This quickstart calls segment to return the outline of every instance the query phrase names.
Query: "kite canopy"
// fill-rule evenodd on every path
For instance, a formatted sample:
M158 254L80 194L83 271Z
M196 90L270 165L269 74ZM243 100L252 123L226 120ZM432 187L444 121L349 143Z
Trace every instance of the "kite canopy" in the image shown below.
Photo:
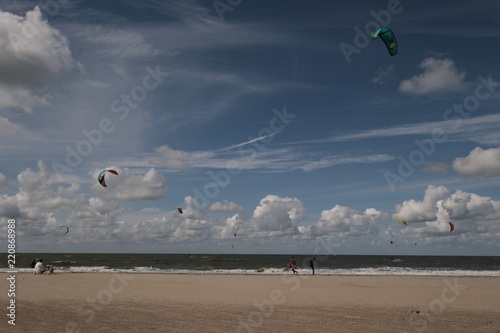
M402 224L407 225L406 221L405 221L402 220L397 223Z
M450 232L453 232L455 228L454 224L453 223L448 221L449 222L444 222L447 223L450 225Z
M236 237L237 235L237 233L234 233L233 236Z
M118 175L117 171L111 169L108 169L101 171L98 176L98 181L103 187L107 187L106 183L105 182L105 176L108 172L113 174Z
M183 214L183 211L182 207L177 207L178 212L181 214Z
M66 228L66 232L63 234L67 234L69 231L69 227L63 225L63 226L60 227L62 228Z
M390 29L386 28L381 28L371 33L373 34L372 35L372 39L375 39L379 37L382 39L386 46L388 50L390 55L393 56L397 54L398 49L398 45L394 34Z

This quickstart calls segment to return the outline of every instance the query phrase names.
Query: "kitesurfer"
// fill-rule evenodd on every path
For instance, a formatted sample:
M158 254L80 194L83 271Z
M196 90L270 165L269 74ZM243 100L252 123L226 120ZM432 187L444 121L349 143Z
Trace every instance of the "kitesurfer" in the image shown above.
M291 258L291 264L293 265L292 268L293 274L298 274L298 272L294 269L297 267L296 262L293 256Z
M315 257L311 257L309 261L310 266L312 270L312 274L314 275L315 273L314 262L316 259Z

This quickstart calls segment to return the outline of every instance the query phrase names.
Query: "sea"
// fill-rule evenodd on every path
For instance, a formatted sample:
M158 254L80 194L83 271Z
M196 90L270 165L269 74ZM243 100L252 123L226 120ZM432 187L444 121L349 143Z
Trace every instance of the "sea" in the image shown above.
M102 254L92 253L17 253L15 257L15 265L14 269L7 267L7 260L0 261L0 272L14 271L19 272L32 272L31 263L34 259L42 258L44 263L54 265L56 273L86 273L90 272L109 273L122 272L144 274L152 273L169 274L220 274L243 275L278 275L290 272L287 264L291 262L291 255L275 254L260 255L254 254L118 254L106 253ZM317 255L314 264L316 275L337 276L395 276L400 275L423 276L500 277L500 257L496 256L409 256L357 255ZM309 262L310 256L300 255L294 255L299 274L311 274L312 270Z

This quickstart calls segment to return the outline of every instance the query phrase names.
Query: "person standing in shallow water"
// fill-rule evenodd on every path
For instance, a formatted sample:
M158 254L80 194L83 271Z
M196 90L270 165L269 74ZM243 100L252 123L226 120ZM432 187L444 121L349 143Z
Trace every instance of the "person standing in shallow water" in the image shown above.
M309 261L310 266L312 270L312 274L314 275L315 273L314 262L316 259L315 257L311 257Z
M295 257L291 257L291 265L292 263L293 267L296 267L296 262L294 258ZM298 272L294 269L296 268L292 268L292 270L294 274L298 274Z

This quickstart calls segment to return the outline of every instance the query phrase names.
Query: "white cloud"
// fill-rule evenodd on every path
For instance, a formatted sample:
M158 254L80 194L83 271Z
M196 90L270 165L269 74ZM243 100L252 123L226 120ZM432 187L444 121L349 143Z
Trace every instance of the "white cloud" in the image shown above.
M4 117L0 116L0 136L8 137L13 135L20 131L22 128L22 126L13 123L8 119ZM0 107L1 109L1 104Z
M19 206L15 196L13 196L3 195L0 199L0 216L3 218L9 219L14 218L14 219L22 216L21 209Z
M400 231L406 237L423 240L429 242L438 240L451 242L453 237L457 243L468 243L481 240L482 244L496 246L500 232L500 201L495 201L490 198L459 190L451 193L444 187L429 186L425 193L423 201L408 200L396 206L393 220L405 220L409 224ZM455 231L451 234L447 220L455 224Z
M0 83L0 108L18 108L22 110L27 113L31 113L35 107L47 106L50 105L49 98L48 94L43 94L21 87L2 85Z
M25 17L18 16L7 12L0 11L0 42L2 46L0 50L0 108L6 108L13 107L22 109L26 112L31 112L34 107L45 106L49 104L47 93L43 89L63 73L71 69L75 65L72 57L67 39L57 30L51 27L43 18L40 8L36 6L33 10L27 12Z
M250 224L258 233L253 235L256 236L262 232L268 236L289 235L295 234L298 232L297 227L298 223L304 220L306 212L304 205L298 198L281 197L274 195L267 195L265 198L261 199L259 205L255 209Z
M433 57L429 57L422 61L419 66L424 72L409 79L402 81L399 87L399 91L414 95L424 95L445 92L458 91L462 91L466 85L464 81L465 72L459 72L455 65L454 61L447 59L437 59Z
M310 227L301 228L301 232L306 235L316 237L320 237L326 235L333 235L337 239L348 237L366 237L370 238L376 236L379 230L378 223L384 214L376 209L372 208L369 208L362 212L356 210L345 206L335 205L332 209L322 211L320 220Z
M9 187L10 187L10 186L9 182L7 178L4 174L0 173L0 189L5 189Z
M251 217L241 217L238 213L226 219L210 216L211 211L236 211L242 209L238 204L226 200L219 202L204 210L197 210L192 197L185 197L184 215L175 210L167 212L156 209L145 209L125 217L128 221L122 221L123 208L119 200L141 200L164 191L157 192L150 187L156 183L160 189L164 185L155 170L151 169L143 175L131 175L127 169L119 170L120 175L109 179L109 187L101 189L108 194L87 198L81 193L82 187L77 184L54 187L55 183L45 164L40 161L37 170L26 169L17 176L19 191L13 195L0 196L0 215L4 218L16 218L23 227L23 239L37 241L42 237L46 240L69 242L101 243L111 247L123 241L143 242L149 249L157 250L168 244L193 244L204 242L226 246L235 241L233 233L237 231L239 246L258 242L263 244L273 238L281 240L320 239L331 237L346 246L351 246L353 242L366 244L376 242L380 223L387 215L373 207L361 211L338 205L321 212L321 217L315 224L307 225L306 210L300 199L268 195L260 200ZM407 220L408 227L396 229L400 235L420 244L433 244L440 238L450 235L448 226L444 221L453 221L457 227L452 237L466 232L468 236L455 241L467 244L478 239L493 247L500 234L500 202L472 193L457 191L451 194L445 187L428 186L422 201L408 200L395 207L394 220ZM70 236L58 240L62 224L70 226ZM123 192L122 195L110 195L114 191ZM2 184L6 182L5 177L0 177ZM128 193L138 189L139 194ZM142 188L140 183L147 183Z
M44 20L41 11L37 5L32 11L27 12L26 17L22 17L5 12L0 12L0 39L3 45L0 51L0 71L2 75L0 80L4 83L31 86L42 83L48 78L71 68L74 64L67 40L59 31L49 26L48 22Z
M177 170L189 170L190 168L189 164L190 154L184 151L172 149L169 145L165 145L160 147L155 148L155 151L161 155L164 160L164 166Z
M234 233L240 233L238 239L242 239L241 235L245 235L242 238L253 238L253 231L249 231L248 226L248 220L243 219L239 214L235 214L228 218L220 220L216 220L212 221L211 232L214 238L222 241L227 240L234 241Z
M500 114L491 114L483 116L473 117L466 119L416 123L410 124L402 124L397 126L381 128L330 137L322 139L293 142L295 144L340 142L371 139L372 138L382 138L409 135L428 135L431 137L436 131L439 133L446 132L448 142L460 142L469 141L487 144L500 144L500 137L498 134L498 129L500 125Z
M348 164L371 163L385 162L395 159L391 156L386 154L371 154L373 155L359 156L323 156L320 160L309 162L301 161L301 165L296 167L305 171L310 171L314 170L333 166L341 164Z
M235 152L227 151L222 153L208 152L192 152L190 161L191 167L206 168L213 168L243 170L261 169L273 172L287 172L291 170L301 170L306 172L342 164L348 164L375 163L389 161L395 158L386 154L374 154L361 156L320 154L313 152L303 151L292 147L288 148L278 148L266 147L259 150L250 149Z
M93 43L92 47L96 47L98 50L96 55L117 58L123 58L144 57L152 54L152 47L144 41L144 37L141 33L134 31L128 31L124 29L106 27L95 25L92 25L85 27L81 34L86 38L88 42Z
M482 178L490 178L500 176L500 148L492 148L483 150L482 148L477 147L471 151L468 156L461 158L456 158L453 162L453 167L461 177Z
M494 216L498 217L500 213L498 210L498 201L496 203L487 197L482 197L476 194L458 190L447 198L438 201L437 204L439 208L437 215L438 218L441 217L445 220L451 220L455 221L462 220L471 220L482 217ZM482 221L477 224L481 225Z
M45 164L40 160L37 166L39 171L34 171L29 168L23 171L17 176L18 188L17 194L0 196L0 217L5 218L16 218L23 236L27 243L31 238L39 242L36 237L41 236L48 242L51 238L59 236L59 229L62 221L71 225L78 225L82 228L75 228L72 235L84 237L85 232L97 226L109 226L116 222L122 210L118 203L110 200L105 202L99 198L93 198L87 199L79 193L80 187L77 183L66 187L60 186L56 189L53 188L54 181Z
M129 170L125 168L118 171L119 175L107 174L106 179L107 188L106 189L96 182L94 188L99 197L105 198L109 200L127 201L150 200L157 199L163 197L167 188L164 178L153 168L149 169L144 175L131 175ZM97 179L97 175L101 170L94 172L94 179Z
M207 208L211 211L228 212L241 212L243 211L243 207L233 202L230 202L226 200L224 200L220 202L215 202Z
M435 216L438 209L436 203L439 200L444 198L449 195L449 191L443 186L428 186L425 192L423 201L418 201L414 199L405 201L401 204L397 204L395 207L395 212L393 215L393 220L402 220L416 222L420 222L432 220Z
M236 144L223 148L216 150L219 152L221 152L238 148L254 143L260 141L264 140L275 135L280 132L273 132L273 133L248 140L244 142ZM267 142L271 141L272 140L267 140Z

